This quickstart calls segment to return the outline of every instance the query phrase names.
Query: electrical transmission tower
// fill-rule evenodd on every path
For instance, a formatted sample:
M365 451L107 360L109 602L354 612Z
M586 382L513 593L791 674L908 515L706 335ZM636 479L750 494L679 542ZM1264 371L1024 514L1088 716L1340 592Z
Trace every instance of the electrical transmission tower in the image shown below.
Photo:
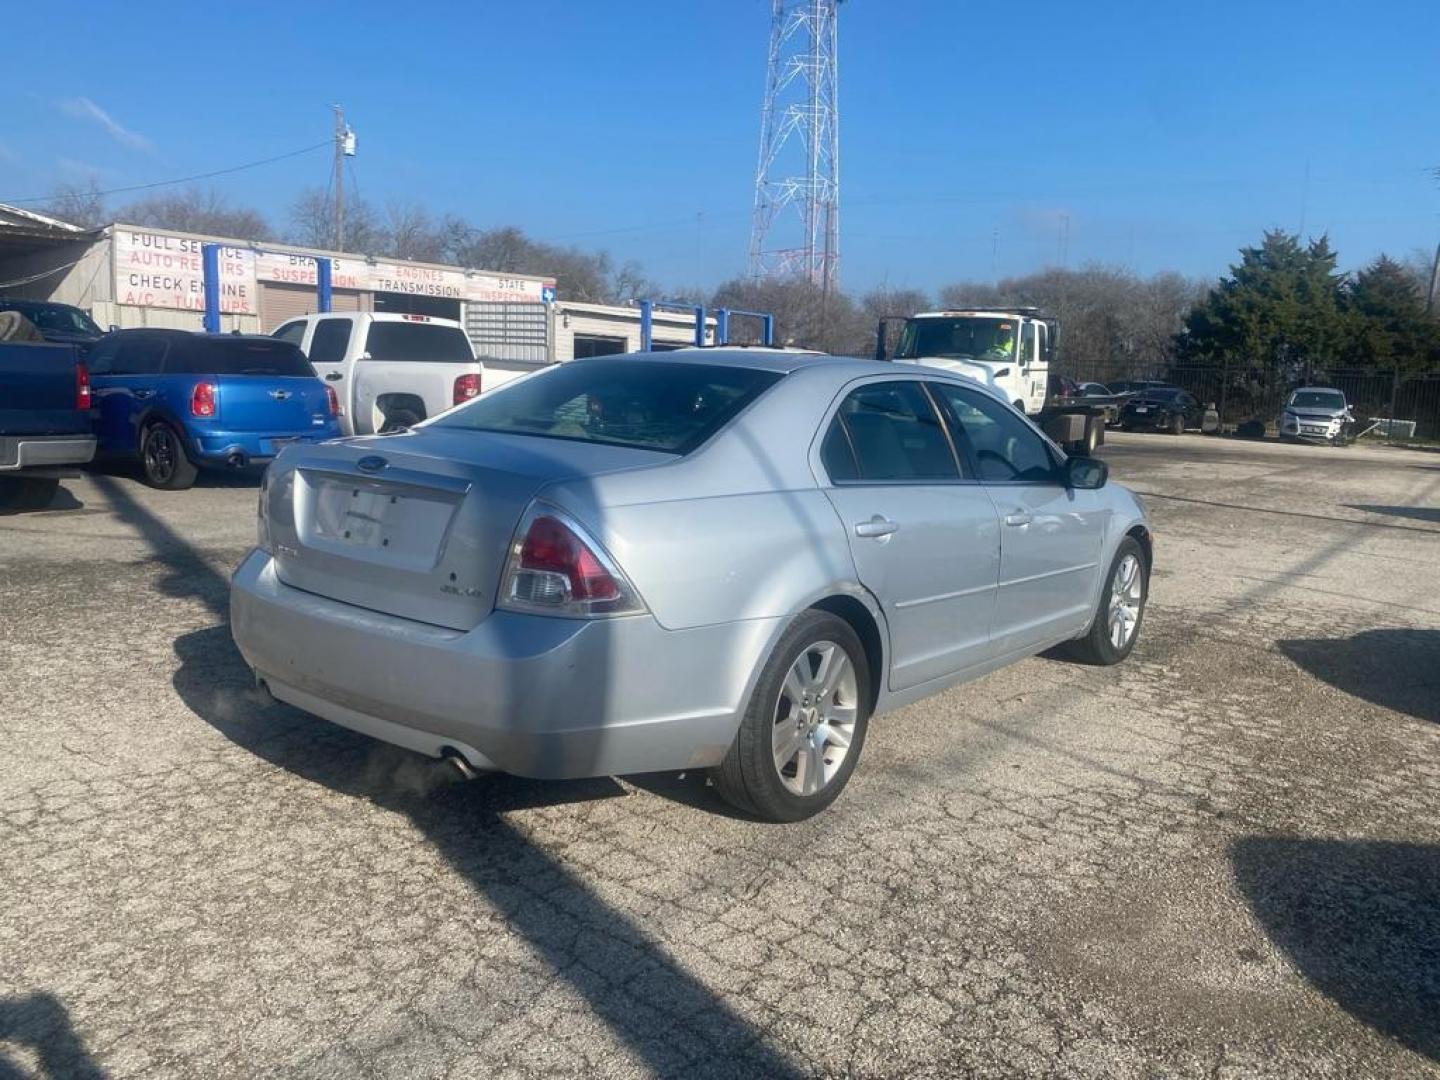
M749 272L752 277L793 276L804 278L828 291L838 284L839 252L839 142L837 12L840 0L772 0L772 20L749 253Z

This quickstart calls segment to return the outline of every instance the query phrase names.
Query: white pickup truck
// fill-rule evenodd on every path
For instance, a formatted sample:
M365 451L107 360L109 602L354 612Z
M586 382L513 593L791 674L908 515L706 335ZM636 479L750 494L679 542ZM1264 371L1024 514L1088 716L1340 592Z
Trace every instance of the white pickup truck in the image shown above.
M271 335L296 344L305 352L317 374L335 389L340 405L340 425L345 435L368 434L397 430L431 417L481 393L484 369L459 321L412 314L332 312L306 315L283 323Z

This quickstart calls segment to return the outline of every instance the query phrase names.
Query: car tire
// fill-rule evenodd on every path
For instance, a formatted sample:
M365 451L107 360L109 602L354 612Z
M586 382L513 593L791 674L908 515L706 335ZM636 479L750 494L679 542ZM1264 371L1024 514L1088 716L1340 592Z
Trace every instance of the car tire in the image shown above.
M168 423L156 422L146 427L141 442L141 466L146 485L162 490L184 490L192 487L198 475L198 469L189 458L182 437Z
M34 477L20 477L0 480L0 512L7 513L48 509L57 494L60 482L58 478Z
M761 673L729 751L712 776L719 794L738 809L770 822L797 822L830 806L847 783L863 747L870 709L870 671L863 645L849 624L834 614L810 608L797 617L780 638Z
M1070 643L1068 651L1073 658L1085 663L1101 666L1118 664L1128 657L1139 637L1148 598L1149 565L1144 550L1134 537L1128 535L1120 543L1104 581L1092 623L1085 636ZM1116 631L1117 607L1124 621L1124 634Z
M1172 415L1169 419L1167 425L1168 432L1173 435L1182 435L1185 430L1185 419L1183 415L1177 413Z

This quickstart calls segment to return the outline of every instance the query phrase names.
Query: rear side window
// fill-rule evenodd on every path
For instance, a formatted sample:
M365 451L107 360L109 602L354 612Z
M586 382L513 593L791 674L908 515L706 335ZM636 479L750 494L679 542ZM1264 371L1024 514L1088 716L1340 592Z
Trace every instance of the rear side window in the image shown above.
M118 342L113 339L104 339L95 345L84 359L91 375L109 374L113 373L113 365L118 349Z
M147 337L121 340L114 360L111 365L111 375L145 375L158 374L161 370L167 343L163 338Z
M627 359L597 359L567 362L520 382L488 393L435 421L435 427L529 435L623 446L682 454L693 451L781 377L777 372L680 362Z
M370 324L364 351L372 360L386 362L438 362L473 363L475 359L468 337L460 327L406 321L375 321Z
M822 465L832 483L859 480L859 470L850 441L840 418L836 416L832 421L821 447Z
M309 353L312 363L340 363L344 359L351 334L352 320L331 318L320 320L317 324L311 343Z
M860 481L929 480L953 480L959 477L958 468L938 416L929 398L917 383L905 381L871 384L855 390L842 402L837 417L849 438ZM831 474L832 480L845 478Z
M165 364L166 373L204 375L248 375L278 377L313 377L314 373L303 353L293 344L273 339L238 337L197 337L193 339L174 343Z
M279 340L285 341L299 346L303 340L306 327L306 323L302 321L288 323L275 331L272 336Z

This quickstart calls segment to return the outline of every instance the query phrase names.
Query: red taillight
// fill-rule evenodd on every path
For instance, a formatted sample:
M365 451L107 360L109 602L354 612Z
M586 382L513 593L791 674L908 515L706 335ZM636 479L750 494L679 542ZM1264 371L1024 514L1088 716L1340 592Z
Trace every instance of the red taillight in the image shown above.
M512 549L501 589L500 606L519 611L575 617L592 617L635 613L645 610L629 581L581 527L560 510L535 503L526 514Z
M553 517L541 516L533 520L522 544L519 560L520 570L564 577L568 583L570 600L614 600L621 593L618 585L597 558L570 529Z
M331 416L339 416L339 404L337 395L333 387L325 384L324 389L327 397L329 412Z
M465 374L457 377L454 382L453 391L453 404L458 405L479 395L481 391L481 377L477 374Z
M195 385L192 391L190 406L192 416L203 418L213 418L216 414L216 389L214 384L201 382Z
M82 362L77 362L75 373L75 406L77 410L88 411L92 404L92 394L89 374L87 366Z

